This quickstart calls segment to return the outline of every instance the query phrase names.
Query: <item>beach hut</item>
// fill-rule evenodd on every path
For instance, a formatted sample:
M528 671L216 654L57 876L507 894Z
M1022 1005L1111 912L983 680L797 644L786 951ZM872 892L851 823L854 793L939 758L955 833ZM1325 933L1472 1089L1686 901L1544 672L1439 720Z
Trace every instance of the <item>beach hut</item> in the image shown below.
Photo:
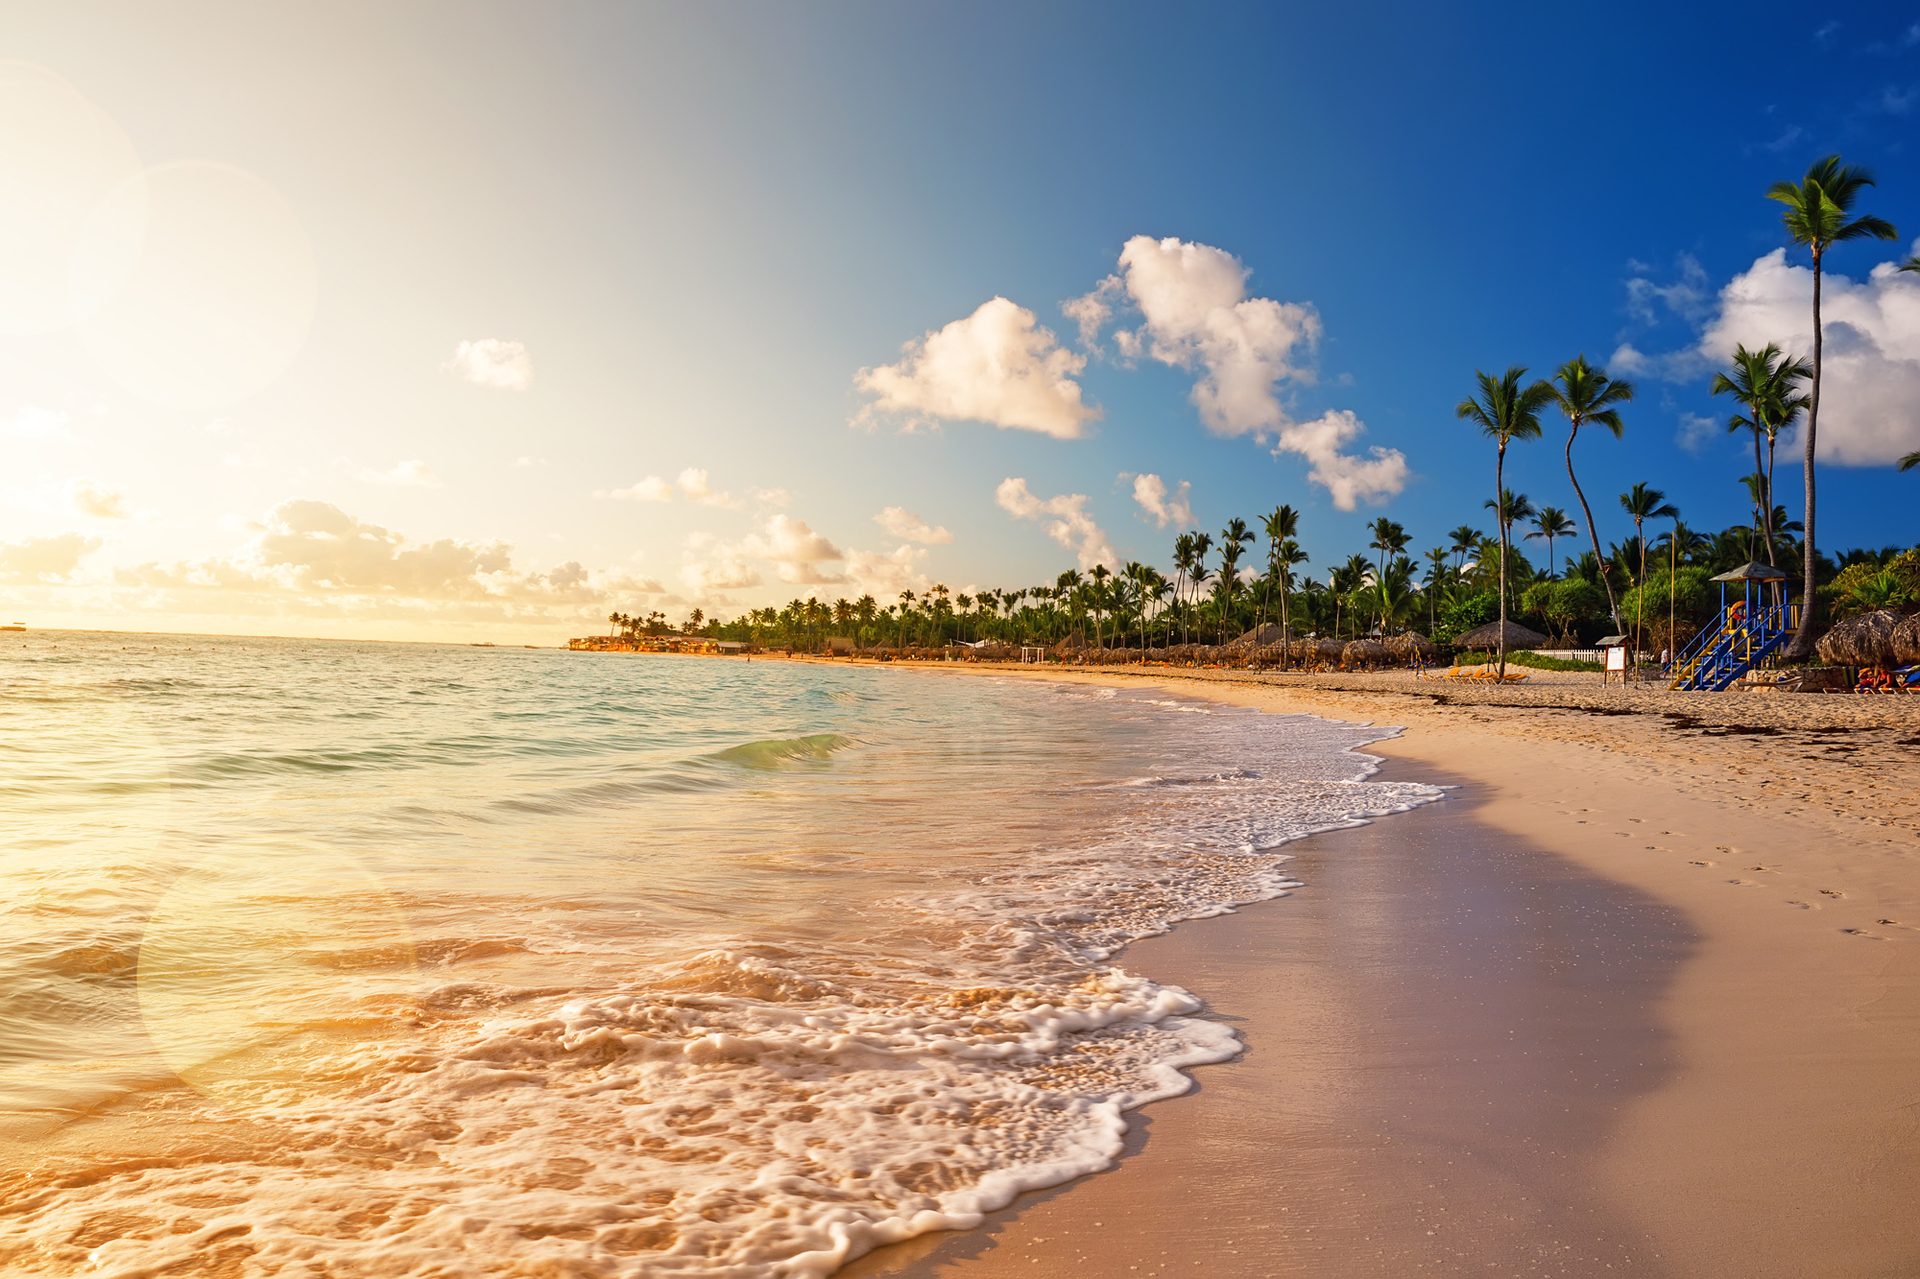
M1790 603L1787 574L1776 568L1753 561L1710 579L1720 585L1722 606L1717 624L1703 631L1674 660L1672 688L1699 691L1723 691L1786 643L1797 623L1797 611Z
M1501 623L1493 622L1464 633L1455 640L1455 649L1495 651L1500 645ZM1505 625L1505 647L1510 652L1536 648L1547 643L1547 636L1510 620Z

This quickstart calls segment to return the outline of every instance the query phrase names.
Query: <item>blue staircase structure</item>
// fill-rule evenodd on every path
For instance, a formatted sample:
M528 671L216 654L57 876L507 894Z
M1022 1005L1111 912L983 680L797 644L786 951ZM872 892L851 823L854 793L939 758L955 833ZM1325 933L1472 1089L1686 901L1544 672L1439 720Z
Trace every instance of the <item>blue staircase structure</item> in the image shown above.
M1785 573L1768 566L1752 563L1712 579L1721 584L1722 607L1717 626L1702 631L1674 660L1671 687L1678 690L1719 692L1725 690L1788 643L1797 622L1797 611L1789 604ZM1734 582L1742 585L1741 597L1729 600L1727 587Z

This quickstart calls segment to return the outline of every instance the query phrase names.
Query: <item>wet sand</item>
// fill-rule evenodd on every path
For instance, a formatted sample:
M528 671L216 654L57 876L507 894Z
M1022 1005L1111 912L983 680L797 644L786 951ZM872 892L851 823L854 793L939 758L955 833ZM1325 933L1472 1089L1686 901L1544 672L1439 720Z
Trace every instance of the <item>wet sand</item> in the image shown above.
M1631 1100L1673 1073L1673 1046L1654 1013L1695 939L1678 912L1483 825L1471 789L1414 812L1296 843L1289 869L1307 885L1291 895L1135 945L1125 963L1190 988L1242 1033L1248 1047L1237 1063L1199 1071L1197 1091L1143 1112L1117 1169L1017 1204L974 1233L920 1238L843 1271L854 1276L1118 1273L1247 1275L1649 1273L1660 1265L1653 1245L1596 1193L1596 1148Z

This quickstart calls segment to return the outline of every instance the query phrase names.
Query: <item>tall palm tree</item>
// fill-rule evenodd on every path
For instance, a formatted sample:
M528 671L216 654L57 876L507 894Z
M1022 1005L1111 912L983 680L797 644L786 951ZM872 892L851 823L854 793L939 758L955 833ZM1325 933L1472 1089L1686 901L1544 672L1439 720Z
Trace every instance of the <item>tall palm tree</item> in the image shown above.
M1838 154L1815 161L1800 182L1776 182L1766 195L1783 205L1782 222L1791 241L1809 248L1813 271L1813 355L1807 421L1803 436L1804 517L1802 598L1800 625L1786 655L1791 660L1803 660L1813 652L1817 569L1815 541L1816 451L1823 356L1821 305L1824 254L1832 244L1859 239L1896 240L1895 226L1871 214L1849 218L1853 204L1874 180L1868 169L1843 164Z
M1201 588L1212 578L1212 570L1208 568L1206 559L1213 546L1211 534L1200 531L1191 533L1193 558L1188 574L1190 608L1197 605ZM1183 643L1188 642L1189 633L1187 616L1183 613L1182 628Z
M1183 643L1185 634L1183 600L1183 586L1195 563L1194 544L1195 534L1191 532L1177 534L1174 540L1173 564L1175 568L1173 587L1173 608L1182 618ZM1169 626L1169 644L1171 644L1171 620Z
M1553 548L1555 539L1568 535L1575 531L1575 526L1564 511L1550 506L1540 508L1535 515L1535 528L1524 535L1528 539L1543 538L1547 541L1549 577L1553 577L1555 563Z
M1562 365L1555 375L1551 391L1553 400L1571 424L1564 453L1569 478L1584 515L1595 560L1600 562L1602 583L1607 595L1609 611L1616 631L1621 629L1619 610L1601 552L1596 526L1590 506L1578 481L1573 462L1573 446L1581 427L1589 422L1604 427L1617 439L1623 434L1623 423L1618 406L1633 400L1633 385L1626 380L1610 378L1604 371L1589 364L1583 354Z
M1447 560L1451 550L1445 546L1435 546L1426 553L1429 569L1425 592L1429 606L1429 636L1436 628L1436 599L1440 585L1444 581L1447 571Z
M1307 562L1307 555L1294 539L1290 537L1281 542L1273 556L1270 569L1271 576L1279 578L1283 653L1282 662L1284 668L1287 661L1286 651L1290 646L1290 596L1296 568Z
M1797 385L1811 376L1811 364L1784 355L1777 344L1770 343L1757 351L1737 345L1731 370L1713 375L1711 393L1730 395L1746 412L1730 417L1729 430L1749 430L1753 436L1757 476L1761 476L1760 492L1755 497L1757 521L1770 565L1774 563L1775 530L1771 524L1773 459L1777 438L1809 404L1809 397L1796 392ZM1767 444L1763 460L1761 440Z
M1401 554L1410 543L1410 537L1401 525L1385 517L1379 517L1370 526L1371 539L1368 547L1379 552L1375 576L1376 583L1384 580L1386 564L1389 557Z
M1450 549L1456 558L1455 569L1456 573L1463 570L1466 556L1471 553L1479 546L1483 535L1474 527L1462 524L1447 535L1451 540Z
M1516 523L1531 517L1535 512L1529 497L1503 489L1498 500L1490 499L1483 503L1484 507L1495 514L1496 520L1504 526L1501 542L1502 547L1510 545L1512 538L1512 529ZM1502 560L1507 559L1507 554L1503 549Z
M1678 518L1678 509L1665 502L1663 491L1651 488L1643 482L1636 482L1628 492L1620 495L1620 505L1633 519L1639 559L1634 630L1634 650L1639 651L1644 602L1646 545L1643 533L1644 521L1650 518Z
M1225 629L1232 624L1232 599L1238 584L1238 563L1246 548L1255 542L1255 535L1242 518L1233 517L1221 534L1221 569L1219 589L1222 599L1220 642L1226 642Z
M1512 442L1541 436L1539 414L1557 399L1555 390L1548 382L1538 381L1523 385L1527 369L1513 365L1500 378L1477 370L1478 394L1458 403L1455 415L1475 426L1496 441L1496 496L1503 499L1507 493L1504 483L1504 458ZM1500 524L1498 677L1504 681L1506 665L1508 527L1504 519Z
M1264 628L1273 582L1273 576L1277 572L1279 552L1283 542L1298 536L1299 512L1289 504L1283 504L1263 518L1263 528L1269 542L1269 573L1263 593L1258 624Z

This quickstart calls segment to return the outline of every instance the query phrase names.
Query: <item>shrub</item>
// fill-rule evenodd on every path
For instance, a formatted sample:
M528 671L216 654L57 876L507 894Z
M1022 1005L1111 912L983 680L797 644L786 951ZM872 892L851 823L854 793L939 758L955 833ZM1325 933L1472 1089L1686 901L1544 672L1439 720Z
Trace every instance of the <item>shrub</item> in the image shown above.
M1439 644L1449 643L1463 633L1496 619L1498 608L1497 595L1491 591L1451 599L1440 608L1432 638Z

